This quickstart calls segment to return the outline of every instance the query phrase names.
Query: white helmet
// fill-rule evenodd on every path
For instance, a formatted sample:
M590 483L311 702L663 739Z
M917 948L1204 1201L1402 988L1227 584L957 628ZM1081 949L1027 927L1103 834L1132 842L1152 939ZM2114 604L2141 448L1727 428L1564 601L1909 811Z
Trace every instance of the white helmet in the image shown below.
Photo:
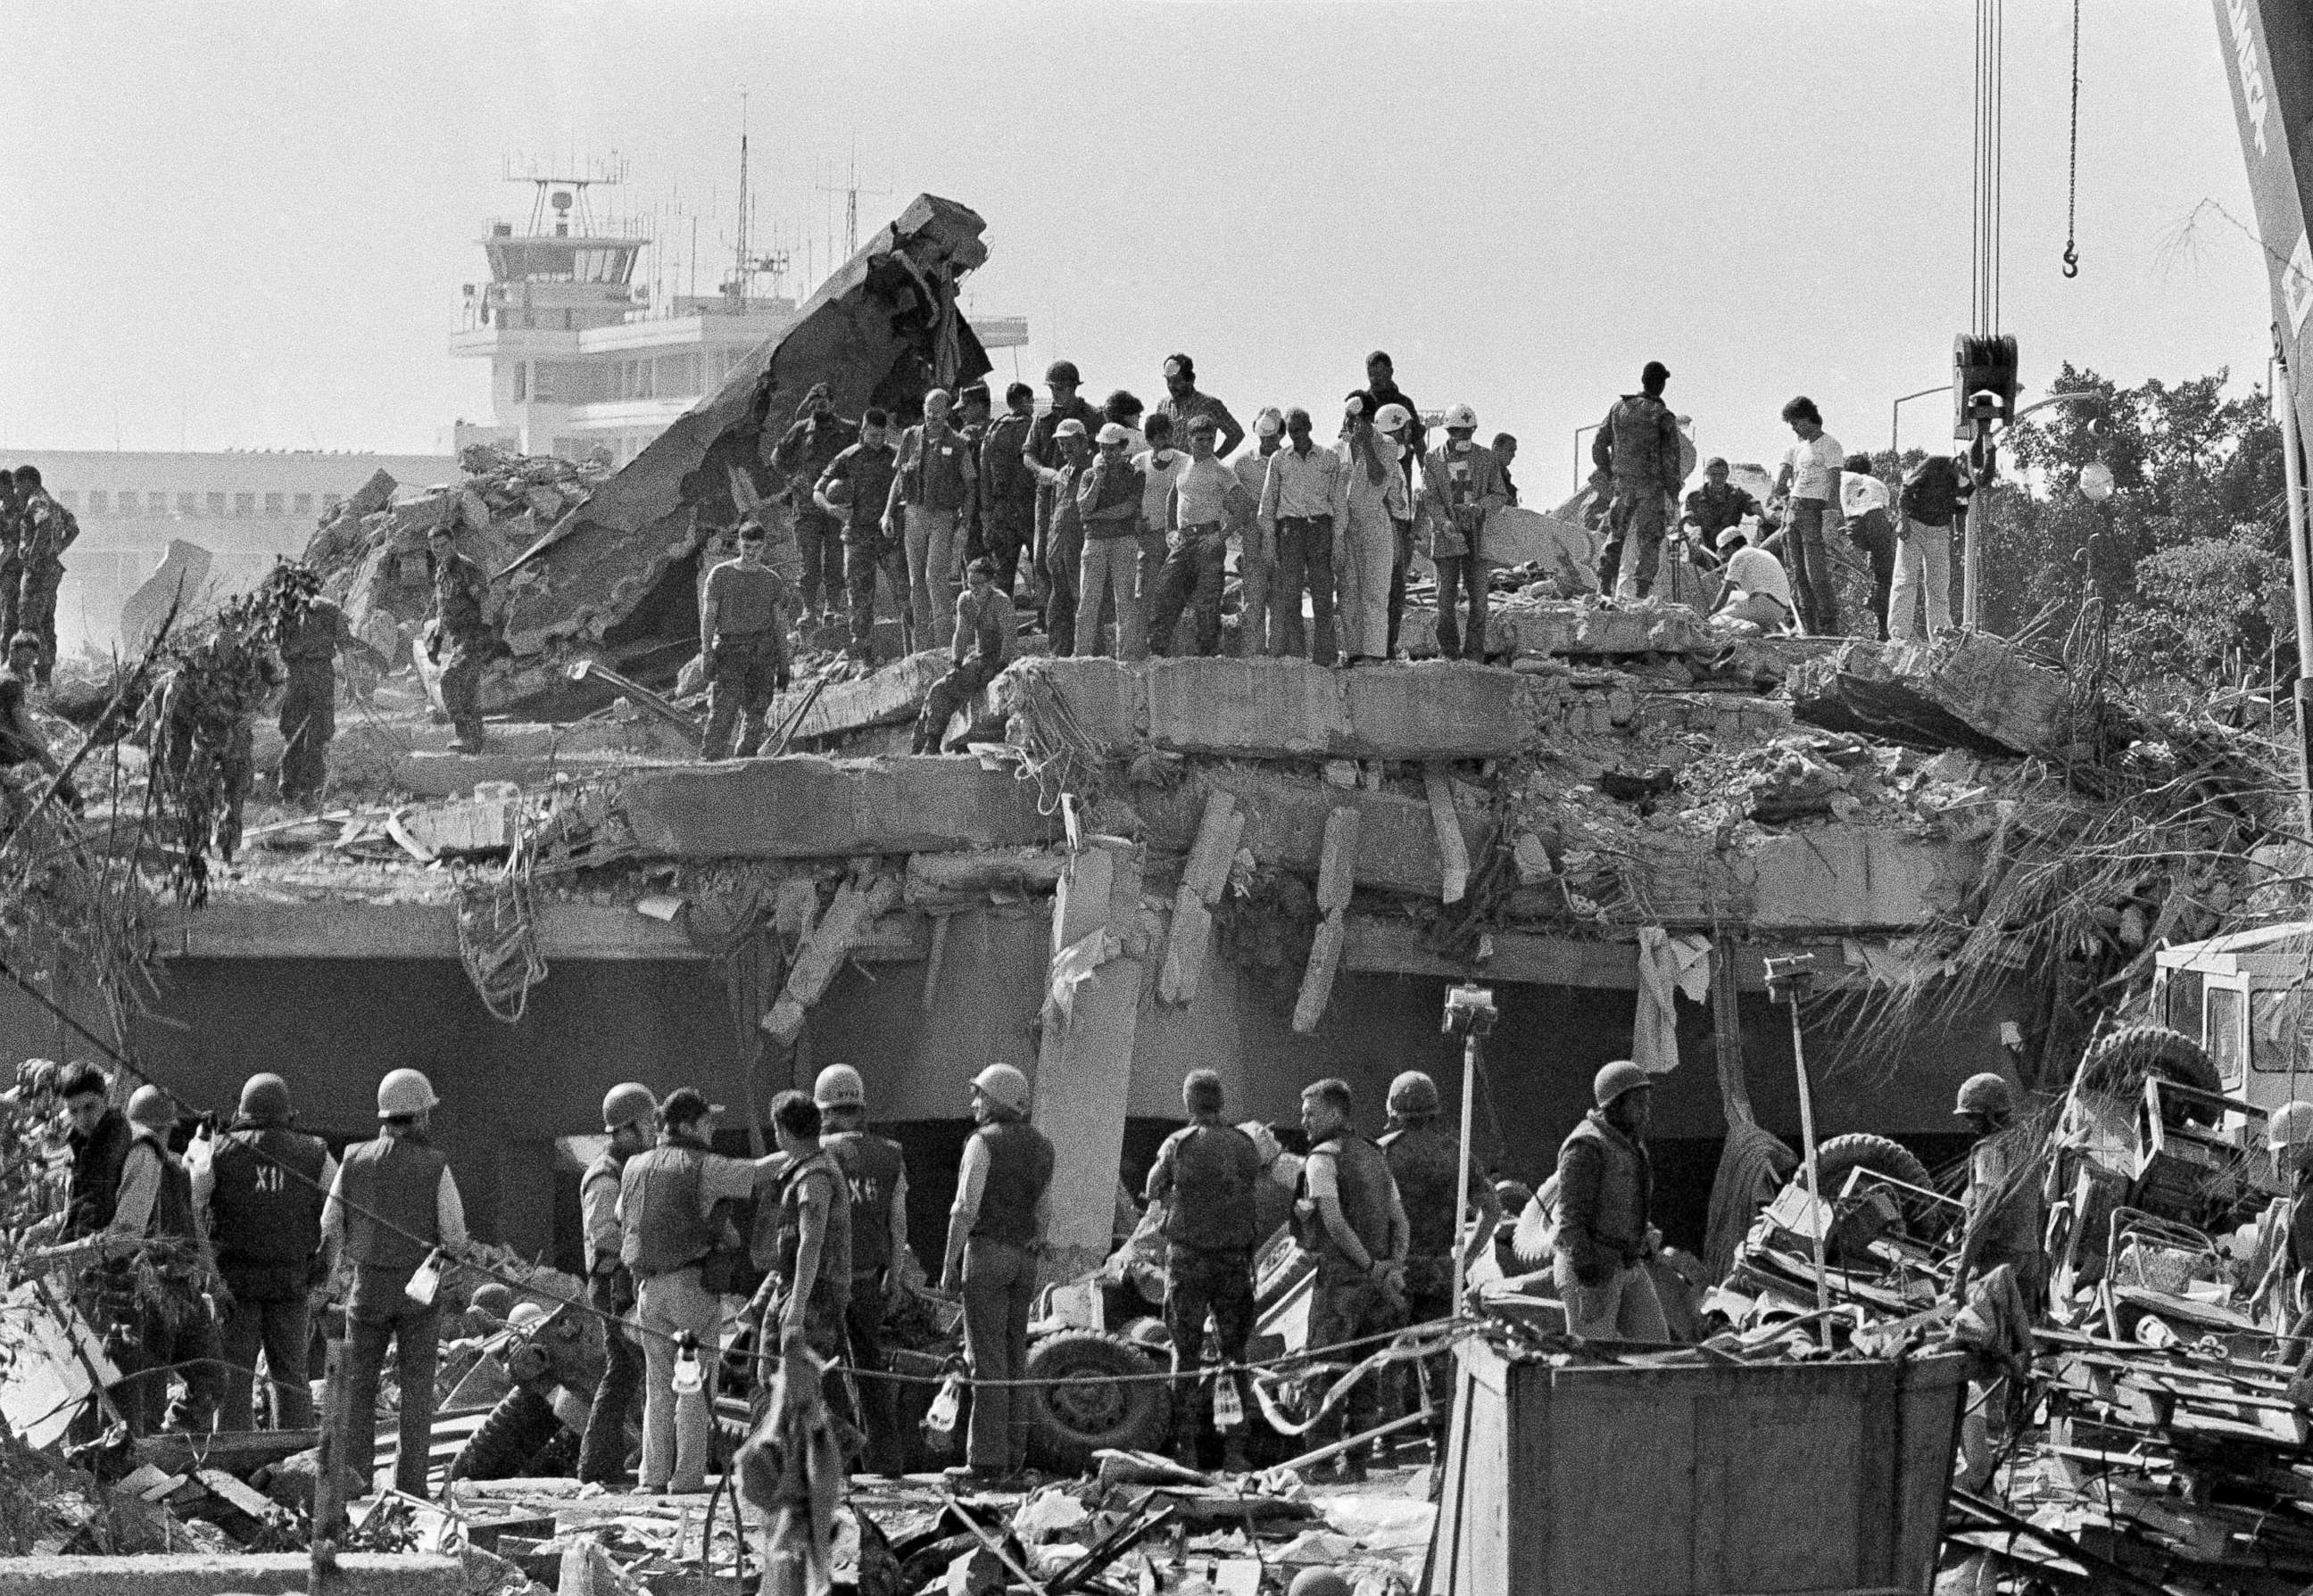
M814 1096L816 1105L822 1109L840 1107L864 1108L866 1101L864 1083L857 1069L847 1064L832 1064L822 1070L815 1081Z
M2313 1103L2293 1101L2278 1107L2270 1116L2267 1127L2267 1144L2274 1148L2300 1146L2313 1142Z
M391 1072L381 1081L377 1095L379 1118L419 1115L439 1105L427 1076L415 1069L400 1068Z
M1454 405L1446 414L1444 424L1447 430L1465 428L1474 431L1478 425L1476 414L1473 407L1465 403Z
M1016 1115L1025 1116L1030 1109L1031 1092L1025 1074L1009 1064L997 1063L986 1066L973 1080L973 1087L998 1105Z
M1394 403L1383 405L1375 417L1373 424L1376 431L1385 434L1394 434L1403 431L1411 425L1413 417L1406 407Z

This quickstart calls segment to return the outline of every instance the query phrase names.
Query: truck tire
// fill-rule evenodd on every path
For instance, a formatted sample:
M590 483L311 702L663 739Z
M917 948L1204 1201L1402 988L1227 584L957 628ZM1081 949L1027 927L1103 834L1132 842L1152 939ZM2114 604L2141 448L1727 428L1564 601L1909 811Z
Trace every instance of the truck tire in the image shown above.
M492 1480L523 1476L531 1460L564 1429L549 1399L530 1388L518 1386L507 1393L455 1455L447 1471L447 1479Z
M2138 1024L2110 1032L2089 1047L2079 1065L2079 1083L2081 1088L2126 1099L2137 1098L2148 1074L2157 1073L2180 1084L2215 1093L2223 1091L2218 1072L2204 1048L2184 1033L2156 1024Z
M1160 1450L1169 1436L1170 1395L1165 1383L1145 1377L1166 1372L1141 1348L1128 1340L1091 1330L1060 1330L1035 1343L1029 1351L1025 1377L1067 1382L1029 1388L1030 1462L1056 1472L1075 1475L1089 1469L1094 1451L1104 1449Z
M1862 1168L1916 1188L1934 1191L1934 1179L1924 1164L1911 1151L1891 1139L1869 1133L1849 1133L1822 1143L1817 1148L1817 1178L1825 1201L1834 1199L1855 1168ZM1806 1177L1803 1164L1794 1172L1793 1180L1803 1184Z

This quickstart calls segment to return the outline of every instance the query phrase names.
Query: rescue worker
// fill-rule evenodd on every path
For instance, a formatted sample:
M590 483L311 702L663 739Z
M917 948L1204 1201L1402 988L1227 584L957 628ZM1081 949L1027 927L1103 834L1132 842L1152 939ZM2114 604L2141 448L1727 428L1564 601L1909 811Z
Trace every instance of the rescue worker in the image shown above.
M1456 1310L1453 1293L1455 1248L1464 1205L1455 1194L1461 1157L1458 1138L1438 1127L1439 1095L1432 1077L1420 1071L1405 1071L1394 1079L1386 1100L1387 1128L1378 1142L1407 1219L1409 1241L1404 1288L1409 1323L1417 1325L1452 1319ZM1497 1196L1473 1162L1466 1187L1466 1202L1477 1216L1464 1250L1464 1268L1476 1262L1491 1244L1501 1217ZM1430 1417L1426 1427L1437 1459L1443 1460L1453 1392L1453 1355L1448 1352L1424 1361ZM1418 1388L1409 1381L1406 1390L1410 1399Z
M1056 1158L1050 1140L1028 1121L1031 1095L1027 1079L1017 1068L1002 1063L989 1065L972 1080L972 1115L979 1127L964 1145L949 1224L941 1277L944 1293L963 1296L967 1361L975 1381L1008 1381L1025 1376L1028 1320L1037 1286L1037 1264L1049 1223L1049 1188ZM1030 1398L1025 1390L999 1384L974 1386L965 1463L948 1473L975 1484L1016 1476L1025 1464Z
M1438 572L1437 642L1440 657L1483 662L1489 592L1488 571L1481 546L1483 525L1492 511L1511 502L1497 455L1473 442L1478 420L1472 406L1459 403L1446 417L1447 442L1422 459L1419 510L1427 552ZM1464 637L1456 613L1462 589L1468 594L1468 632Z
M1076 513L1083 533L1077 584L1077 605L1074 626L1074 653L1080 656L1100 653L1104 597L1112 601L1115 620L1115 657L1132 662L1147 656L1145 618L1139 592L1140 522L1145 502L1146 475L1130 460L1134 434L1120 422L1105 422L1097 434L1098 452L1089 467L1075 478Z
M1842 634L1840 601L1825 545L1828 530L1840 523L1844 451L1825 430L1820 411L1812 399L1802 394L1787 402L1780 414L1796 437L1778 472L1770 508L1780 508L1782 519L1783 557L1794 583L1800 620L1811 636L1835 636Z
M2279 1227L2280 1242L2275 1250L2274 1267L2293 1276L2313 1267L2313 1103L2295 1100L2277 1107L2269 1117L2266 1136L2277 1181L2288 1194L2271 1204L2265 1223Z
M635 1280L646 1368L644 1440L638 1486L645 1494L697 1494L708 1488L720 1300L704 1283L703 1265L723 1240L727 1224L717 1207L746 1201L753 1195L755 1169L749 1162L719 1156L710 1150L716 1109L695 1088L682 1087L669 1094L659 1108L657 1144L630 1158L621 1173L617 1211L621 1228L620 1260ZM676 1391L678 1365L687 1359L698 1366L699 1390Z
M814 490L827 465L858 439L859 429L835 412L829 386L822 381L807 391L792 424L771 452L772 468L786 478L802 566L799 584L802 627L807 631L834 616L844 601L842 518L827 513L816 502Z
M322 1232L351 1275L345 1303L349 1344L347 1349L346 1459L366 1493L374 1477L374 1416L388 1344L394 1347L398 1386L399 1446L393 1487L409 1495L427 1496L442 1309L429 1293L422 1302L409 1293L414 1278L437 1252L453 1260L466 1252L469 1242L462 1197L445 1155L428 1140L431 1114L440 1101L424 1073L399 1067L382 1078L377 1092L378 1137L347 1149L322 1214Z
M1535 1195L1525 1183L1511 1178L1497 1181L1493 1188L1499 1216L1492 1239L1497 1267L1505 1280L1526 1273L1526 1267L1516 1257L1515 1241L1519 1219Z
M2016 1282L2028 1308L2036 1315L2043 1306L2046 1279L2041 1188L2028 1149L2009 1134L2015 1114L2013 1090L2004 1077L1991 1071L1971 1075L1959 1088L1954 1111L1977 1140L1970 1153L1962 1243L1955 1266L1951 1296L1965 1303L1970 1278L2004 1264L2012 1265Z
M41 640L37 678L42 687L49 683L57 656L56 604L65 568L63 558L80 533L75 516L45 491L38 468L25 463L14 469L16 548L21 572L16 618L10 628L31 632Z
M905 551L909 597L917 637L929 640L954 605L954 575L961 560L963 539L974 514L978 471L970 444L949 423L954 401L945 390L934 388L923 398L922 422L901 434L895 474L885 509L885 533L901 539Z
M1236 451L1246 434L1222 400L1199 390L1192 357L1183 353L1168 355L1162 367L1167 397L1160 400L1154 414L1167 417L1176 436L1189 435L1192 423L1202 417L1213 421L1217 440L1216 454L1224 458Z
M9 639L5 670L0 670L0 767L13 768L31 765L53 777L62 776L64 767L54 754L30 708L31 691L37 684L41 647L40 636L29 631L19 631ZM70 798L69 788L59 787L59 795Z
M1033 390L1027 383L1016 381L1007 389L1007 414L992 421L980 444L978 493L983 555L994 562L998 589L1009 599L1016 596L1024 557L1030 555L1034 537L1038 480L1023 458L1034 421ZM1033 592L1042 587L1031 558L1027 561Z
M1421 462L1427 454L1428 437L1420 409L1395 382L1392 357L1378 349L1368 355L1367 364L1368 385L1364 391L1368 415L1377 417L1393 404L1405 412L1404 447L1400 455L1400 466L1405 480L1407 507L1395 521L1392 566L1386 603L1386 656L1395 656L1403 607L1405 583L1414 548L1415 528L1412 507Z
M954 601L951 671L931 685L919 716L910 750L916 754L939 754L949 720L1000 674L1011 658L1015 625L1010 596L997 584L997 564L984 556L972 561L966 572L966 588Z
M219 1429L242 1432L255 1427L254 1373L261 1350L272 1394L275 1428L310 1429L314 1420L308 1374L311 1334L310 1293L330 1273L322 1241L322 1214L327 1194L336 1184L337 1162L321 1138L296 1131L289 1088L278 1074L259 1072L243 1083L235 1119L190 1179L194 1207L203 1214L225 1291L220 1302L222 1353L227 1364Z
M811 1351L826 1364L841 1358L851 1275L849 1186L838 1160L821 1144L822 1113L809 1094L787 1090L774 1099L770 1112L778 1154L757 1166L752 1259L766 1275L749 1311L758 1329L758 1351L768 1372L787 1330L800 1329Z
M1356 1364L1375 1350L1371 1345L1345 1346L1401 1329L1406 1314L1403 1289L1409 1240L1407 1219L1384 1153L1352 1129L1354 1099L1347 1082L1330 1077L1313 1083L1302 1092L1300 1118L1310 1148L1299 1173L1294 1212L1295 1238L1318 1260L1306 1334L1307 1347L1336 1363ZM1352 1388L1342 1405L1310 1437L1320 1443L1374 1427L1380 1405L1376 1378L1369 1376ZM1332 1467L1333 1478L1348 1483L1364 1479L1370 1446L1369 1443L1341 1453Z
M1505 431L1494 435L1491 447L1496 458L1508 504L1515 508L1519 503L1518 493L1510 473L1517 451L1518 441L1515 435Z
M907 1294L907 1174L904 1156L898 1144L866 1131L865 1086L857 1071L845 1063L823 1068L814 1084L814 1100L822 1111L822 1144L836 1158L849 1188L851 1276L845 1324L853 1367L881 1373L888 1363L884 1332L887 1312L903 1304ZM886 1379L870 1378L858 1382L868 1469L895 1478L906 1466L897 1416L895 1386Z
M1635 595L1644 601L1650 593L1659 563L1668 504L1685 478L1677 419L1661 398L1670 373L1660 361L1649 361L1642 370L1640 392L1620 397L1593 437L1593 466L1611 475L1613 500L1608 514L1608 538L1601 554L1598 573L1601 596L1614 598L1626 547L1635 533L1637 543L1631 573Z
M1057 612L1059 601L1051 585L1061 579L1060 550L1052 536L1064 502L1072 504L1073 487L1062 492L1050 474L1066 464L1069 450L1061 436L1066 423L1073 420L1087 442L1106 418L1080 393L1080 373L1072 362L1059 359L1050 365L1045 377L1051 404L1028 428L1022 450L1023 463L1037 484L1033 569L1038 573L1039 592L1050 611L1046 627L1055 657L1067 655L1073 636L1074 586L1081 544L1067 551L1065 575L1070 592L1066 612ZM1058 629L1064 613L1067 632Z
M630 1082L615 1085L604 1097L601 1113L609 1142L583 1174L580 1188L582 1222L588 1250L587 1300L604 1323L606 1363L592 1400L579 1452L578 1479L608 1486L627 1483L627 1420L643 1385L645 1356L629 1319L636 1304L633 1277L621 1260L622 1231L616 1213L623 1173L629 1161L652 1145L658 1103L646 1085Z
M320 574L302 565L283 565L268 579L276 588L276 645L286 670L286 688L278 711L278 726L286 742L278 767L278 791L284 802L312 802L319 799L327 776L327 750L335 734L336 660L341 649L356 648L374 657L382 672L388 663L373 649L351 636L341 607L321 595Z
M1244 658L1279 652L1274 644L1281 636L1281 620L1273 616L1272 591L1277 562L1272 527L1261 519L1259 513L1271 459L1284 443L1283 412L1271 406L1259 412L1253 425L1255 447L1240 452L1228 464L1244 495L1232 531L1240 542L1240 651Z
M1327 667L1338 662L1334 618L1337 587L1334 547L1343 491L1341 458L1336 452L1314 446L1314 421L1306 410L1295 406L1282 417L1288 444L1271 456L1265 472L1258 514L1261 536L1276 558L1271 592L1272 619L1271 653L1285 657L1298 657L1303 648L1303 593L1307 592L1312 625L1308 658Z
M1165 522L1168 549L1148 608L1147 624L1152 653L1172 653L1177 622L1184 606L1194 613L1197 653L1209 656L1219 653L1227 552L1230 533L1248 520L1259 498L1244 489L1238 475L1220 460L1217 450L1218 423L1211 415L1199 415L1187 424L1191 451L1188 461L1165 491Z
M1338 585L1338 620L1342 653L1350 665L1388 658L1387 601L1400 523L1412 522L1410 492L1400 453L1399 437L1412 426L1411 412L1401 406L1385 406L1378 416L1370 410L1365 393L1349 395L1336 452L1342 465L1337 481L1334 572Z
M1682 523L1693 530L1704 549L1716 548L1721 532L1741 524L1745 519L1763 517L1764 510L1749 492L1731 482L1729 463L1722 457L1711 457L1705 464L1703 483L1684 496Z
M1039 559L1046 630L1055 658L1074 653L1085 535L1077 490L1094 457L1089 434L1084 424L1072 417L1060 423L1051 441L1056 465L1033 468L1044 494L1040 502Z
M145 1278L133 1293L111 1294L114 1317L106 1344L123 1378L110 1390L131 1435L142 1438L163 1428L199 1434L212 1428L224 1378L215 1321L203 1293L215 1289L214 1261L193 1203L188 1171L168 1145L179 1117L178 1103L164 1089L147 1083L132 1094L126 1117L131 1134L109 1221L101 1229L50 1256L59 1260L85 1253L123 1261ZM184 1381L184 1396L171 1401L169 1389L171 1376Z
M896 457L886 441L887 417L884 409L871 408L864 413L857 441L839 452L821 473L813 489L813 501L822 512L843 521L844 569L850 614L850 656L872 664L876 583L880 573L892 590L894 616L901 624L904 653L914 653L916 638L908 590L904 545L885 530L885 513L896 472Z
M123 1112L109 1101L110 1083L104 1073L93 1064L77 1061L64 1071L57 1088L67 1123L66 1136L71 1160L63 1239L80 1240L107 1229L112 1221L124 1165L135 1134Z
M1595 1107L1566 1139L1559 1154L1555 1281L1565 1309L1569 1333L1580 1338L1667 1341L1667 1323L1645 1262L1659 1250L1660 1235L1650 1223L1651 1162L1644 1142L1651 1114L1652 1078L1634 1063L1620 1059L1605 1065L1594 1077Z
M1146 1201L1165 1206L1163 1229L1167 1243L1165 1318L1172 1341L1175 1385L1174 1454L1184 1466L1198 1467L1199 1434L1216 1426L1212 1400L1199 1394L1208 1316L1221 1364L1243 1364L1254 1318L1253 1256L1260 1239L1256 1227L1256 1193L1263 1166L1253 1137L1221 1119L1225 1096L1221 1076L1208 1068L1186 1075L1181 1090L1191 1123L1172 1134L1160 1147L1145 1185ZM1226 1470L1245 1472L1243 1416L1223 1433ZM1242 1373L1230 1374L1242 1413L1251 1411L1251 1394Z
M454 524L444 520L431 530L427 542L432 564L433 600L427 623L427 654L441 669L438 689L442 706L455 730L453 747L460 752L475 753L484 750L485 732L479 696L481 672L492 651L493 639L484 613L490 582L479 565L456 549Z
M737 557L717 566L708 574L700 600L699 626L700 649L709 680L709 714L701 745L701 759L712 761L732 758L735 728L737 758L752 758L766 734L768 713L778 691L787 685L792 676L785 617L787 601L787 582L766 562L767 533L760 522L751 519L739 526Z

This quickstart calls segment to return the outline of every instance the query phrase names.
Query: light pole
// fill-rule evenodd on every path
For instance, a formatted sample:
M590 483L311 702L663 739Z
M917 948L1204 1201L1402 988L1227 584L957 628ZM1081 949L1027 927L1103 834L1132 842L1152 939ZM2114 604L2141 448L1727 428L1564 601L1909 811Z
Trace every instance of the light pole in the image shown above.
M1980 630L1980 539L1974 522L1975 505L1970 501L1962 554L1964 603L1963 625L1970 631ZM2005 438L2024 417L2042 408L2059 404L2080 402L2102 402L2102 396L2093 391L2078 390L2052 394L2017 411L2000 428L1998 437ZM1977 490L1987 487L1996 469L1997 442L1992 431L1992 420L1979 418L1977 443L1982 445L1980 463L1975 472Z
M1899 455L1899 435L1900 407L1904 403L1934 394L1948 393L1950 389L1950 383L1943 383L1899 397L1891 405L1890 453Z

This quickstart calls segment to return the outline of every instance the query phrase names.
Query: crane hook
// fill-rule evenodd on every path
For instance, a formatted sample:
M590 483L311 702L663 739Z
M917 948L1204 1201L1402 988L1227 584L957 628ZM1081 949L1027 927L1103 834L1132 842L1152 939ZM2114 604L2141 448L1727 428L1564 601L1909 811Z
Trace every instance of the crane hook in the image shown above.
M2069 241L2062 253L2062 276L2068 279L2077 278L2080 270L2076 248Z

